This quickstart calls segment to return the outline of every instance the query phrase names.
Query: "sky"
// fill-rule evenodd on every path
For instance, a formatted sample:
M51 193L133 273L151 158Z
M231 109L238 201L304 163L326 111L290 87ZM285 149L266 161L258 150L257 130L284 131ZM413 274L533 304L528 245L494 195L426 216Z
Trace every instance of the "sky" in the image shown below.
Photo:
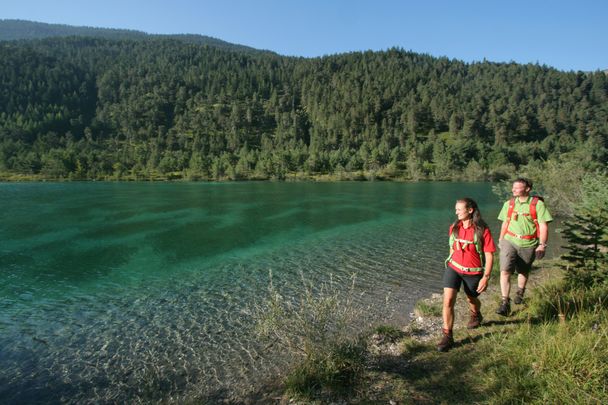
M608 70L608 1L602 0L484 0L419 0L248 0L95 0L0 0L0 19L16 19L81 26L130 29L159 34L200 34L243 45L273 51L283 55L313 57L354 51L383 50L393 47L468 62L487 60L495 62L537 63L566 71Z

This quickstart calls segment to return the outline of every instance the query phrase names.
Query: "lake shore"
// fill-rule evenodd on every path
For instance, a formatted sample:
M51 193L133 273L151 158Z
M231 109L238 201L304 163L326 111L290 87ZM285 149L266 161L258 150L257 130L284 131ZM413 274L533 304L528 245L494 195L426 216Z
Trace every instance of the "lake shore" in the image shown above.
M279 177L273 176L255 175L234 177L226 176L214 178L196 174L179 172L169 173L154 173L147 175L137 174L106 175L95 177L77 176L73 175L63 176L52 176L41 174L32 174L5 172L0 172L0 181L5 182L70 182L74 181L93 182L97 181L124 182L201 182L266 181L305 182L376 181L408 182L429 181L496 181L501 179L495 178L481 174L473 177L462 175L440 178L421 176L412 177L402 170L361 170L353 172L321 173L289 172Z
M334 395L325 391L314 398L303 398L289 393L283 394L276 390L259 403L299 404L306 405L331 403L336 404L358 404L381 403L393 404L428 403L463 403L499 401L499 394L491 389L492 379L483 380L485 370L492 370L492 361L499 362L514 355L516 363L520 353L514 353L509 340L534 338L538 332L535 328L557 334L560 342L568 343L560 335L567 327L575 330L580 327L573 320L567 325L562 322L543 323L534 318L531 308L548 287L559 282L564 272L558 268L556 260L547 260L538 263L529 280L526 299L523 305L512 305L512 314L508 318L495 314L500 298L498 274L494 271L488 291L480 296L484 321L479 329L467 330L468 308L463 293L459 294L456 306L454 335L456 346L446 354L437 352L436 347L441 331L442 319L436 315L442 304L442 294L434 294L420 301L424 304L411 314L411 321L406 325L399 326L396 332L385 326L380 333L378 328L367 340L367 352L366 369L361 380L348 395ZM606 327L606 318L594 324L594 330ZM518 385L518 381L511 381L509 385ZM532 356L543 356L534 352ZM515 378L511 375L504 378Z

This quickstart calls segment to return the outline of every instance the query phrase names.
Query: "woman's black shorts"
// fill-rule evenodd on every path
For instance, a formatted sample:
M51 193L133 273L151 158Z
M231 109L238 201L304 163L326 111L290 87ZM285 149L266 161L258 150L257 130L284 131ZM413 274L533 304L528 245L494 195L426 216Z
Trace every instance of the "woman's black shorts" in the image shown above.
M445 270L443 280L443 284L444 288L451 288L455 289L459 292L461 284L464 284L464 290L467 295L472 297L476 297L480 294L476 291L480 281L483 276L482 274L472 275L467 275L456 272L455 270L448 266Z

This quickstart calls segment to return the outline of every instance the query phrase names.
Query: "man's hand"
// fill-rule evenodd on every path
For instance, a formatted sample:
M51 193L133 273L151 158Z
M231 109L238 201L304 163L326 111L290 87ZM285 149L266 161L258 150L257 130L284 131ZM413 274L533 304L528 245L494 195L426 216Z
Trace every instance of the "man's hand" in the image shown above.
M542 259L545 255L545 246L547 245L541 244L535 249L536 258L538 259Z

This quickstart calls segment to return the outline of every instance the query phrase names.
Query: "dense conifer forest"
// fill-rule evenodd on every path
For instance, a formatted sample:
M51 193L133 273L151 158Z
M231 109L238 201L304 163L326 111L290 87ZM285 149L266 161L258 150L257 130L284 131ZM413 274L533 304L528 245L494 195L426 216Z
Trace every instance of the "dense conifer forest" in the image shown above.
M298 58L192 41L186 36L111 39L73 36L41 39L0 41L0 177L11 178L160 180L165 179L216 180L313 178L322 174L334 179L437 179L495 180L510 177L523 166L551 161L574 163L588 171L605 166L608 156L608 76L603 72L562 72L546 66L488 62L468 63L395 49L378 52L358 52L314 58Z

